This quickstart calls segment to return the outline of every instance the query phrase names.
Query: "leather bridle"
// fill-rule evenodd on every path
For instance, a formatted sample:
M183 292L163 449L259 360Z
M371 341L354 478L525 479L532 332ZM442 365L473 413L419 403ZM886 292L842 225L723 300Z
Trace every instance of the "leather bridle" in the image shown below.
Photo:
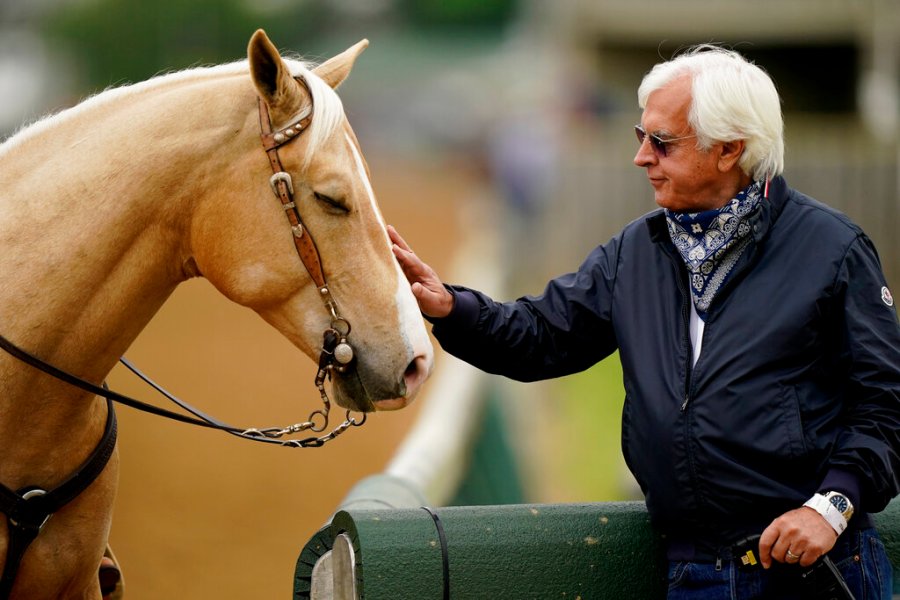
M347 341L351 328L350 322L339 314L338 308L329 288L323 271L321 257L310 232L304 226L294 199L294 192L291 175L285 171L278 154L278 148L288 143L302 134L311 123L314 105L313 96L303 77L295 77L296 81L306 89L311 103L308 111L295 122L277 131L273 131L267 104L258 97L259 118L262 143L273 172L269 182L273 192L279 200L291 226L293 241L301 262L317 287L321 299L332 318L330 326L324 333L324 342L319 361L319 368L315 381L324 405L322 410L314 412L311 416L322 416L327 424L330 403L324 388L324 380L334 371L344 373L354 358L353 350ZM349 427L362 425L365 420L365 411L361 421L357 421L348 410L344 422L328 435L326 441L341 433Z

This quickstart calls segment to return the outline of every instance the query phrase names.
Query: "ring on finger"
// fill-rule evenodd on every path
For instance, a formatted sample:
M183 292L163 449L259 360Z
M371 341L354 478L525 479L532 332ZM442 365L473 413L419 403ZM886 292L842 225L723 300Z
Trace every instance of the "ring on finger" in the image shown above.
M794 554L789 548L786 553L786 561L791 562L797 562L800 558L801 555Z

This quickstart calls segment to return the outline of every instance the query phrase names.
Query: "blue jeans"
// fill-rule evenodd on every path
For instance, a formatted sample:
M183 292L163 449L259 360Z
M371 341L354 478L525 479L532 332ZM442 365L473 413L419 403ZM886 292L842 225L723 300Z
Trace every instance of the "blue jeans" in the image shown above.
M812 600L816 597L799 576L800 567L775 563L768 571L758 567L753 569L740 568L733 560L723 562L718 569L715 563L675 561L669 563L667 600ZM848 540L841 536L836 547L828 554L841 573L856 600L890 600L892 596L892 569L883 544L874 528L854 532Z

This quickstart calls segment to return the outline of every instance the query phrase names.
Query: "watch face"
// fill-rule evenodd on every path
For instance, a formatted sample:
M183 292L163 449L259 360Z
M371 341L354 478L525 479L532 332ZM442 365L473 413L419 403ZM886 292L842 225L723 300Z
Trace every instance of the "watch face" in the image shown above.
M834 495L830 497L830 502L837 508L839 512L843 514L848 510L849 506L848 500L844 496L838 495Z

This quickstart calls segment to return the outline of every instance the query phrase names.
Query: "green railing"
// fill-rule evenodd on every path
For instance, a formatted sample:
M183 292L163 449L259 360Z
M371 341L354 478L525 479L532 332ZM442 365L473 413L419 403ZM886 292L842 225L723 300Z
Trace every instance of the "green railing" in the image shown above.
M583 504L533 504L436 508L359 508L343 510L304 547L295 572L295 598L320 600L483 599L581 599L640 600L665 599L666 566L660 538L651 528L643 502L612 502ZM900 573L900 501L896 501L875 518L895 570Z

